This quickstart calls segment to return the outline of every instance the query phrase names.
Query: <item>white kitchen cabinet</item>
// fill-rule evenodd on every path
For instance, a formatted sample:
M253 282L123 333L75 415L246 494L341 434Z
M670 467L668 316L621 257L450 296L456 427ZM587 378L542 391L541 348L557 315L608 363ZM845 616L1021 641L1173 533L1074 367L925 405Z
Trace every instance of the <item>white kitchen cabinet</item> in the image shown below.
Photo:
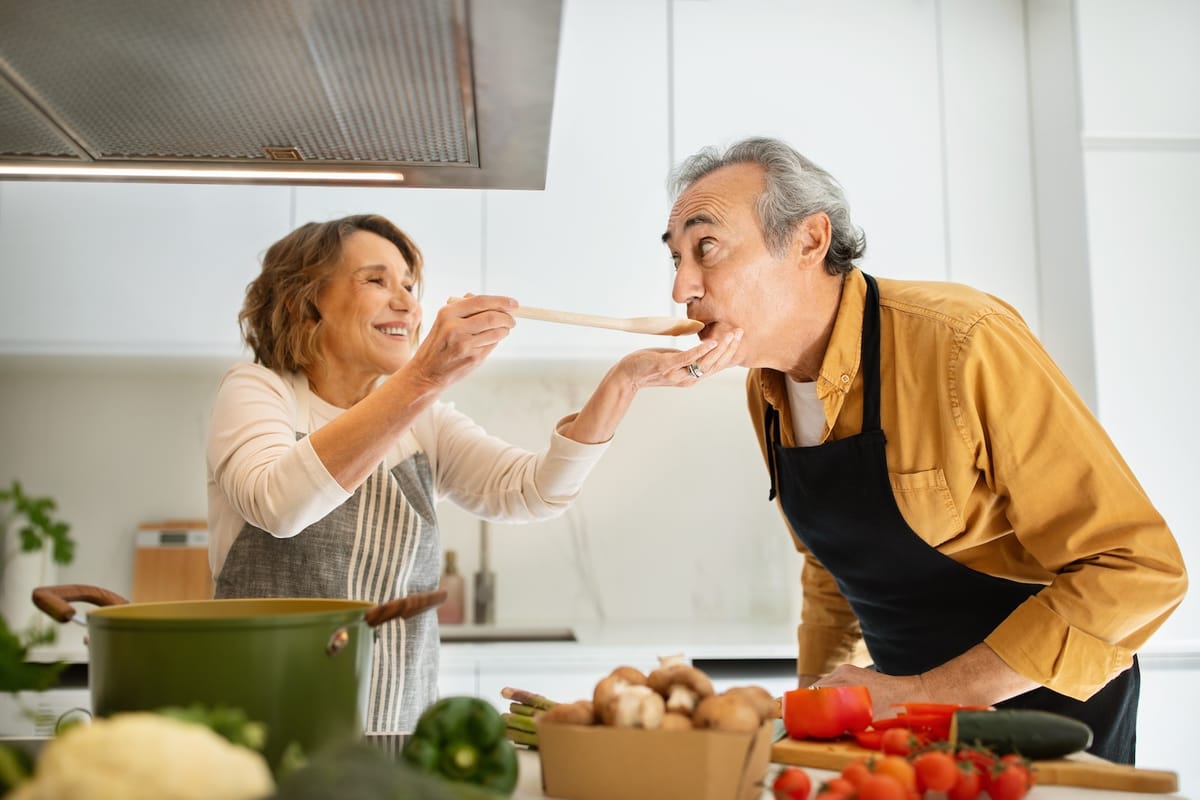
M673 271L661 238L670 206L664 185L668 169L667 3L641 0L574 0L564 5L546 185L543 192L494 191L485 196L486 287L489 292L513 296L526 305L613 316L683 315L670 298ZM496 354L501 357L527 356L614 357L644 346L671 346L670 339L522 320Z
M261 253L289 228L289 189L280 187L48 182L0 182L0 352L14 353L156 355L199 354L234 358L242 354L237 319L246 285L258 272Z
M881 0L844 4L766 0L715 0L674 3L673 65L674 153L678 161L709 145L722 147L747 136L780 137L834 176L846 190L854 222L865 230L868 242L863 268L882 276L938 280L947 279L943 199L936 3L931 0L903 3Z
M484 284L482 257L482 219L483 199L481 191L465 189L300 187L295 190L295 224L326 220L354 214L373 213L385 216L411 237L421 251L424 265L422 303L426 322L423 329L428 330L438 310L449 297L482 292Z

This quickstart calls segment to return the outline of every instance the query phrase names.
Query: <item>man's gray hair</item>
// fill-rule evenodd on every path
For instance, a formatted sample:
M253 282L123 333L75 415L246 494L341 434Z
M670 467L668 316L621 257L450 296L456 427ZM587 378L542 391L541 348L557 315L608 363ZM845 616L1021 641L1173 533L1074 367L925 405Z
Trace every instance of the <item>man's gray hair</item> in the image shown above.
M826 269L831 275L848 272L865 251L865 233L852 223L848 203L840 185L830 174L813 163L782 141L769 138L748 138L735 143L722 152L714 147L706 147L683 161L671 174L669 186L673 199L703 177L724 166L745 163L756 164L764 168L766 177L765 187L756 204L756 212L768 248L774 256L781 257L786 253L794 230L803 219L817 212L824 212L831 220L831 242L826 258Z

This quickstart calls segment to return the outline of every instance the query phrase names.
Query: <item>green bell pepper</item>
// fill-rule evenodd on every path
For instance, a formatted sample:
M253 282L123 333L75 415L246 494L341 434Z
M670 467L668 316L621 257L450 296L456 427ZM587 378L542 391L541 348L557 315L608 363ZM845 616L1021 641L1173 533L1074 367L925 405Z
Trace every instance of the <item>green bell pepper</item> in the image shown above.
M490 703L476 697L445 697L429 707L420 717L414 733L406 739L402 753L407 762L425 771L440 775L448 780L474 784L509 796L516 787L518 773L516 752L505 733L505 725L499 713Z

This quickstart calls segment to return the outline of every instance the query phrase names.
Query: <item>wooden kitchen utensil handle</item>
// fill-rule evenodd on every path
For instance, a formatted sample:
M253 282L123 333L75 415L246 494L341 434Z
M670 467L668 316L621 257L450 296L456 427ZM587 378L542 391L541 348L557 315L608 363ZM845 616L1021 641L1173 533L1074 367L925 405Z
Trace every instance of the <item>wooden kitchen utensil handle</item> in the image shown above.
M122 605L129 603L125 598L113 592L95 586L72 584L40 587L33 590L32 599L35 606L57 621L65 623L73 618L76 611L69 603L76 602L88 602L98 606Z
M388 621L399 617L407 619L412 617L419 613L444 603L448 595L446 589L429 592L412 594L383 603L367 610L364 617L366 622L372 627L376 627Z
M676 336L694 334L703 328L703 323L697 320L669 317L647 317L619 318L546 309L522 305L509 312L513 317L558 323L617 330L633 333ZM448 302L456 302L462 298L451 297Z

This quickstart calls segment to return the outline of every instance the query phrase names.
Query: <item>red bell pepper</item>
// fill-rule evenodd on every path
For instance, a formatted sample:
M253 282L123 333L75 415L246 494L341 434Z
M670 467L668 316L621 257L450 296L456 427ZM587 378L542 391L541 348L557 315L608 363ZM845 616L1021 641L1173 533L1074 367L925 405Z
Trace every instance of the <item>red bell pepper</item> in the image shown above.
M786 730L791 737L797 739L832 739L847 733L862 731L871 725L872 707L869 691L866 686L834 686L832 687L804 688L785 692L783 696L783 717Z

